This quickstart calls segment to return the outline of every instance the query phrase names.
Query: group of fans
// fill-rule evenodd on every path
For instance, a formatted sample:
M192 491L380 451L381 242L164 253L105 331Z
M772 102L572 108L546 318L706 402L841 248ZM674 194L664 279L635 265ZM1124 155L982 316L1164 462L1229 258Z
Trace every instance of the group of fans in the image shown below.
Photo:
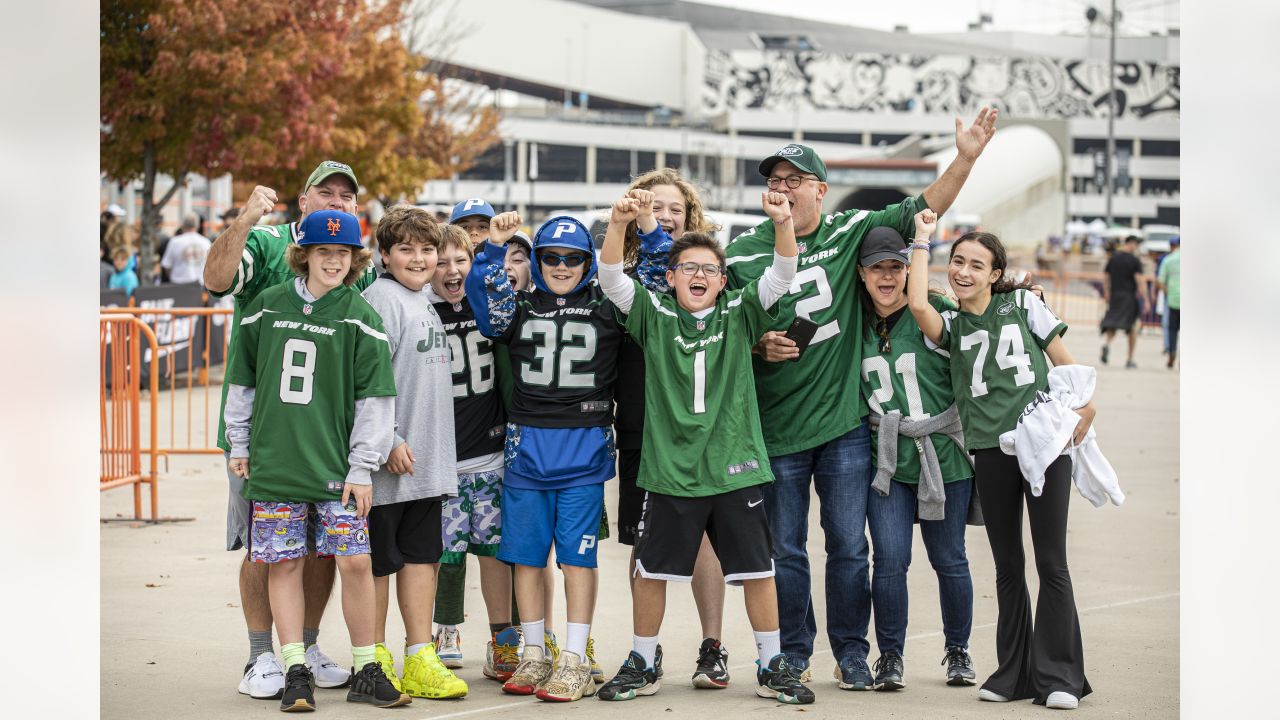
M881 210L822 214L827 168L813 148L791 143L761 162L763 222L721 247L696 190L673 169L648 171L614 203L601 248L573 217L552 217L528 237L517 212L498 213L481 198L459 201L446 225L412 205L391 206L373 232L384 273L375 277L358 229L356 174L342 162L321 162L301 190L299 223L257 226L277 201L275 190L259 186L210 250L203 280L211 295L235 297L235 326L224 388L222 442L229 463L228 550L246 550L239 581L251 649L239 691L257 698L280 698L283 711L315 710L315 688L349 687L347 700L385 707L467 695L460 632L465 555L478 555L489 626L482 670L508 693L554 701L627 700L659 691L663 674L662 627L666 581L691 582L703 631L691 682L699 688L726 688L730 680L721 630L725 583L742 585L758 658L753 687L759 696L793 704L813 703L811 659L816 631L807 549L810 488L817 488L826 543L826 623L840 689L889 690L905 687L906 575L917 521L940 585L947 684L965 686L977 682L968 649L974 596L964 546L965 522L985 522L997 565L997 668L980 689L979 698L1073 707L1090 691L1064 548L1071 459L1053 459L1035 491L999 442L1047 384L1048 367L1074 364L1059 336L1067 329L1033 293L1006 280L1004 246L990 233L969 233L952 244L949 279L959 304L927 289L928 239L995 131L996 112L984 108L968 129L956 120L957 159L922 194ZM633 604L633 648L607 682L592 639L598 543L611 533L602 484L618 476L617 539L634 547L628 572ZM352 645L351 671L321 653L316 637L336 572L342 574L342 606ZM1024 576L1021 518L1026 503L1041 581L1035 627ZM391 576L406 630L400 672L386 639ZM552 554L565 579L566 621L562 644L551 630ZM1095 412L1091 401L1079 407L1073 440L1083 439ZM867 666L872 606L880 658Z

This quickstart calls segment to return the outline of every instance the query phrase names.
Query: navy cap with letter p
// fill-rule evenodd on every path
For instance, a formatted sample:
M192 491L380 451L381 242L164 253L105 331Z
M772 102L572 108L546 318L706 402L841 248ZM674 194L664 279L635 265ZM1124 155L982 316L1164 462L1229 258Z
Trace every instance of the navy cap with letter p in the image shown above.
M805 145L793 143L785 146L773 155L766 158L760 163L759 168L761 175L769 177L774 166L783 161L787 161L801 171L815 175L819 181L826 182L827 178L827 169L824 162L813 149Z
M460 202L455 205L452 211L449 224L455 224L461 220L473 216L479 216L491 219L496 215L496 213L490 203L481 198L472 198Z

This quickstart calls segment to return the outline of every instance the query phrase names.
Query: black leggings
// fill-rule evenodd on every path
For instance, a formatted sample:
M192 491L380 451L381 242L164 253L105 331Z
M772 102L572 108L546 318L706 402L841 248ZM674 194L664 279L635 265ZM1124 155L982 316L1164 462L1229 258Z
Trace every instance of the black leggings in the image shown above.
M975 451L975 474L987 534L995 561L998 606L997 637L998 667L982 687L1012 700L1034 698L1035 704L1044 704L1049 693L1062 690L1080 698L1092 692L1084 673L1082 641L1066 554L1066 532L1070 494L1072 486L1070 457L1061 456L1048 467L1042 495L1034 497L1020 470L1017 458L994 448ZM1036 566L1040 582L1034 625L1025 575L1022 523L1024 499L1030 524Z

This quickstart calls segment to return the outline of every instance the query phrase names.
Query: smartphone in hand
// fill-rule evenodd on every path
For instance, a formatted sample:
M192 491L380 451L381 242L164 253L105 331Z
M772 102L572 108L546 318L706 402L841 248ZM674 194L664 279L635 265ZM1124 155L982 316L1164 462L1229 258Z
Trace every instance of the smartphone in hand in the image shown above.
M815 323L803 317L796 317L786 332L785 337L796 343L797 348L802 355L812 340L819 326ZM799 355L795 359L799 360Z

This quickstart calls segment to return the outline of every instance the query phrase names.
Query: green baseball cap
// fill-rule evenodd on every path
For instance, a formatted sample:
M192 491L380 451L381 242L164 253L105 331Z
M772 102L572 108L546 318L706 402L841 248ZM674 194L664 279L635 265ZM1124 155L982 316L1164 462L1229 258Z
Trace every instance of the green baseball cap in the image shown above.
M776 164L782 161L787 161L801 171L815 175L822 182L827 181L827 169L823 161L813 149L805 145L792 143L785 146L773 155L766 158L760 163L759 170L762 176L768 177Z
M354 172L350 166L346 164L330 160L326 160L321 162L311 174L304 186L303 194L310 188L318 184L327 178L334 174L342 174L350 179L354 187L358 190L359 184Z

